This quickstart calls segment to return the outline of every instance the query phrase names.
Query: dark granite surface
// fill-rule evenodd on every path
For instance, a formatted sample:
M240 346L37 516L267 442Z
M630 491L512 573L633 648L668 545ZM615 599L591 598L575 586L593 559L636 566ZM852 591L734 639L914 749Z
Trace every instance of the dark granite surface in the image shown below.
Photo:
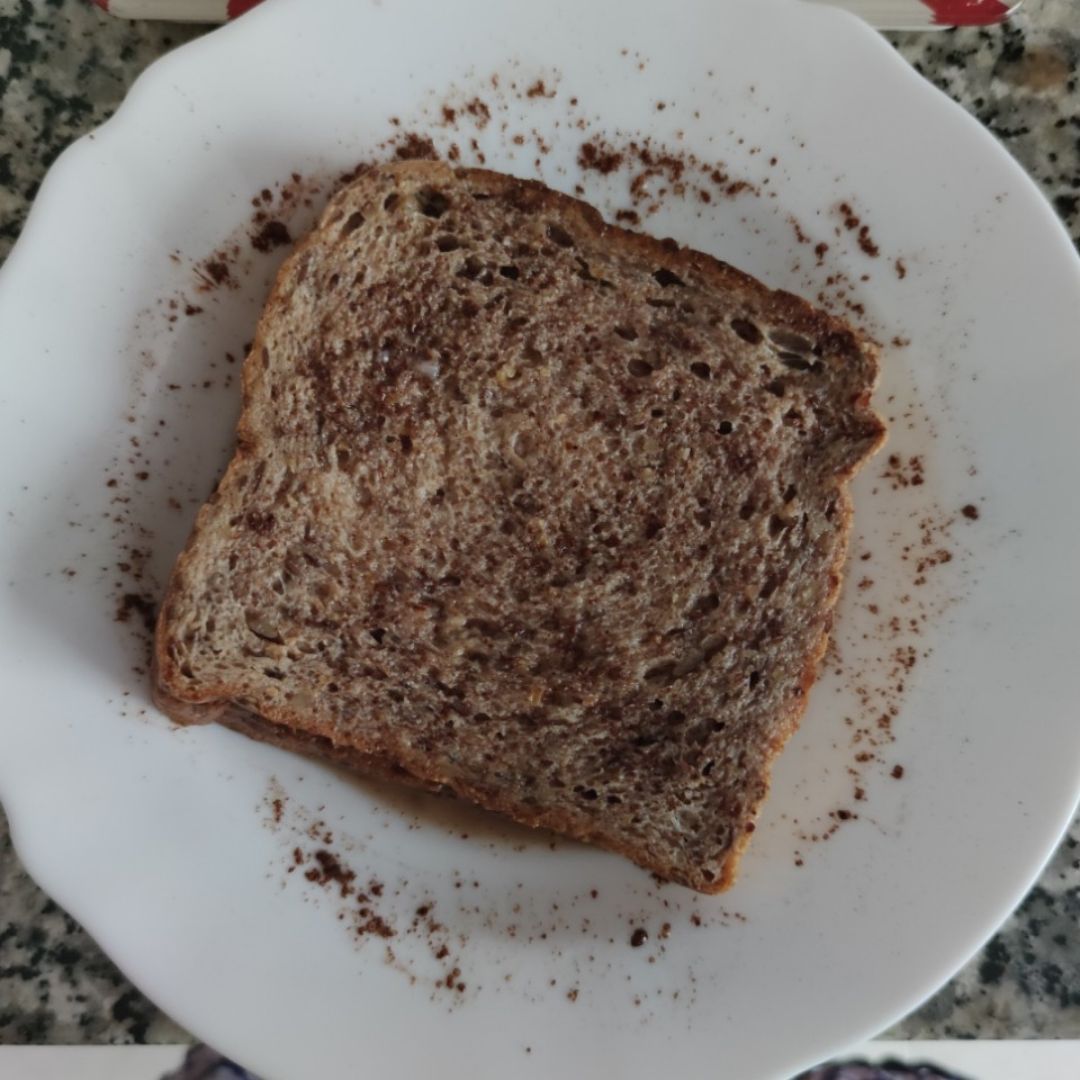
M200 27L118 21L79 0L0 0L0 260L10 248L45 170L64 146L111 115L136 75L155 57L204 31ZM1039 182L1077 239L1080 234L1080 13L1073 0L1030 0L1007 28L891 36L906 58L989 127ZM0 1043L101 1043L181 1041L186 1034L133 989L82 929L29 880L14 854L0 814ZM931 1000L888 1033L893 1038L980 1038L1080 1037L1080 821L1034 889L982 954Z

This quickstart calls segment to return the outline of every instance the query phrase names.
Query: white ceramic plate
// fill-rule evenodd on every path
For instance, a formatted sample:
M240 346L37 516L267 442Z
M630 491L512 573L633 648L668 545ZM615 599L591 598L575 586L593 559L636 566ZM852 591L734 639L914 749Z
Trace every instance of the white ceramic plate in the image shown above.
M931 992L977 948L1033 881L1072 813L1080 776L1075 674L1080 582L1075 566L1080 267L1066 236L1032 184L979 126L912 73L865 25L839 12L782 0L688 0L677 11L635 0L526 4L279 0L153 66L112 121L68 151L51 173L0 282L0 488L4 513L0 789L25 864L152 998L195 1033L269 1076L661 1076L780 1077L886 1025ZM238 395L225 354L242 347L281 249L261 256L246 241L252 194L270 184L272 214L285 214L276 180L341 171L408 129L495 166L584 192L610 212L628 205L629 166L607 175L577 167L581 143L600 136L625 149L631 132L726 168L723 185L690 168L684 196L655 174L638 189L670 189L643 226L719 254L768 280L854 312L885 344L881 407L895 419L890 447L858 481L855 554L837 627L838 651L776 773L772 796L734 891L710 900L656 883L618 858L498 825L477 814L371 786L213 728L176 731L148 705L141 637L115 615L125 593L153 598L228 452ZM229 264L239 287L200 290L194 266L233 233L242 249ZM354 871L368 904L304 877L322 847ZM318 197L288 218L295 233L317 208Z

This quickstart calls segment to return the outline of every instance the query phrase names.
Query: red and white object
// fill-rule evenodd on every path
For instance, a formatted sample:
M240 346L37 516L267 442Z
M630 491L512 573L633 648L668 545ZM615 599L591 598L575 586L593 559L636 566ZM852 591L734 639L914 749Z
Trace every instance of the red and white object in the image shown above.
M827 2L855 13L879 29L944 29L957 26L993 25L1004 21L1020 6L1021 0L814 0L814 2Z
M1020 5L1023 0L808 0L812 2L829 3L855 13L879 29L943 29L955 26L990 25L1005 21ZM235 18L256 5L261 0L92 0L101 8L116 16L134 19L153 19L189 22L224 22Z
M91 0L98 6L113 15L131 19L150 19L198 23L221 23L236 18L257 4L261 0Z

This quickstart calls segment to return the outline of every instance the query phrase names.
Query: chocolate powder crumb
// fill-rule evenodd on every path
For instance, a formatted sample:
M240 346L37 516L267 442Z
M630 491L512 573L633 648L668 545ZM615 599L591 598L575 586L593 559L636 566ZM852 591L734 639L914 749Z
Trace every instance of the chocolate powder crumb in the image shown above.
M648 940L648 934L646 930L642 928L638 928L633 931L630 940L631 947L639 948L645 944Z
M895 765L891 771L891 776L895 779L899 780L903 777L905 771L903 765Z
M231 276L229 267L224 261L218 260L211 260L204 263L202 267L213 282L219 285L224 283L229 280Z
M905 279L907 275L907 269L906 265L902 259L897 258L894 263L894 268L898 278L901 280Z
M384 938L390 938L395 936L395 931L386 920L377 914L372 914L364 922L357 925L356 930L357 937L369 934Z
M877 245L871 237L869 226L865 225L848 202L842 202L838 208L843 218L843 226L849 231L857 231L857 239L861 250L870 257L877 257L880 253Z
M138 615L147 631L153 633L156 619L156 606L153 601L146 597L135 593L125 593L118 604L115 616L115 621L125 623L129 622L133 613Z
M465 105L465 111L476 120L477 127L481 129L485 128L490 120L491 116L490 110L486 103L477 96Z
M597 138L583 143L579 149L577 161L581 169L599 172L603 175L608 175L620 168L624 160L624 154L617 151L604 141Z
M474 138L470 140L470 145L475 154L480 165L484 165L486 162L486 157L480 149L478 141Z
M895 491L914 486L921 486L925 481L925 465L921 455L913 455L906 461L899 455L894 453L888 456L886 466L881 475L883 479L889 481L891 489Z
M324 849L317 850L314 856L317 866L309 869L305 874L306 879L320 885L325 886L335 884L339 886L341 896L346 897L353 892L353 882L356 877L355 872L341 865L336 856Z
M240 252L237 246L232 252L224 248L214 252L194 266L194 273L198 281L196 292L208 293L222 286L232 289L239 288L238 283L232 276L228 260ZM175 311L178 306L176 300L172 299L168 304L169 309Z
M409 132L404 135L400 142L395 148L395 157L399 160L437 160L439 156L431 138L427 136L422 136L414 132Z
M863 225L859 228L858 237L858 242L861 250L870 257L877 257L880 252L879 248L870 236L869 226Z
M265 222L259 230L251 236L252 247L261 252L265 253L277 248L292 243L292 238L286 225L279 220L273 219Z
M970 520L978 520L980 516L980 510L973 504L967 504L962 508L961 512L964 517Z

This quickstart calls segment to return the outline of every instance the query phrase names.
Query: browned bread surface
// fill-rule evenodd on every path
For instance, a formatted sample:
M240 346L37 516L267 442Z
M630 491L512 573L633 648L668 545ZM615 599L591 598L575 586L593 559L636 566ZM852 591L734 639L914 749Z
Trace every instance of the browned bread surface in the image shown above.
M878 368L873 347L842 323L705 255L604 224L594 209L536 183L436 162L409 162L370 169L333 198L316 230L284 264L245 363L236 453L175 566L157 627L155 690L160 705L180 722L219 720L258 737L460 795L530 825L546 826L622 853L661 876L710 893L728 887L768 786L770 763L796 726L825 646L850 528L849 479L884 439L884 426L868 404Z

